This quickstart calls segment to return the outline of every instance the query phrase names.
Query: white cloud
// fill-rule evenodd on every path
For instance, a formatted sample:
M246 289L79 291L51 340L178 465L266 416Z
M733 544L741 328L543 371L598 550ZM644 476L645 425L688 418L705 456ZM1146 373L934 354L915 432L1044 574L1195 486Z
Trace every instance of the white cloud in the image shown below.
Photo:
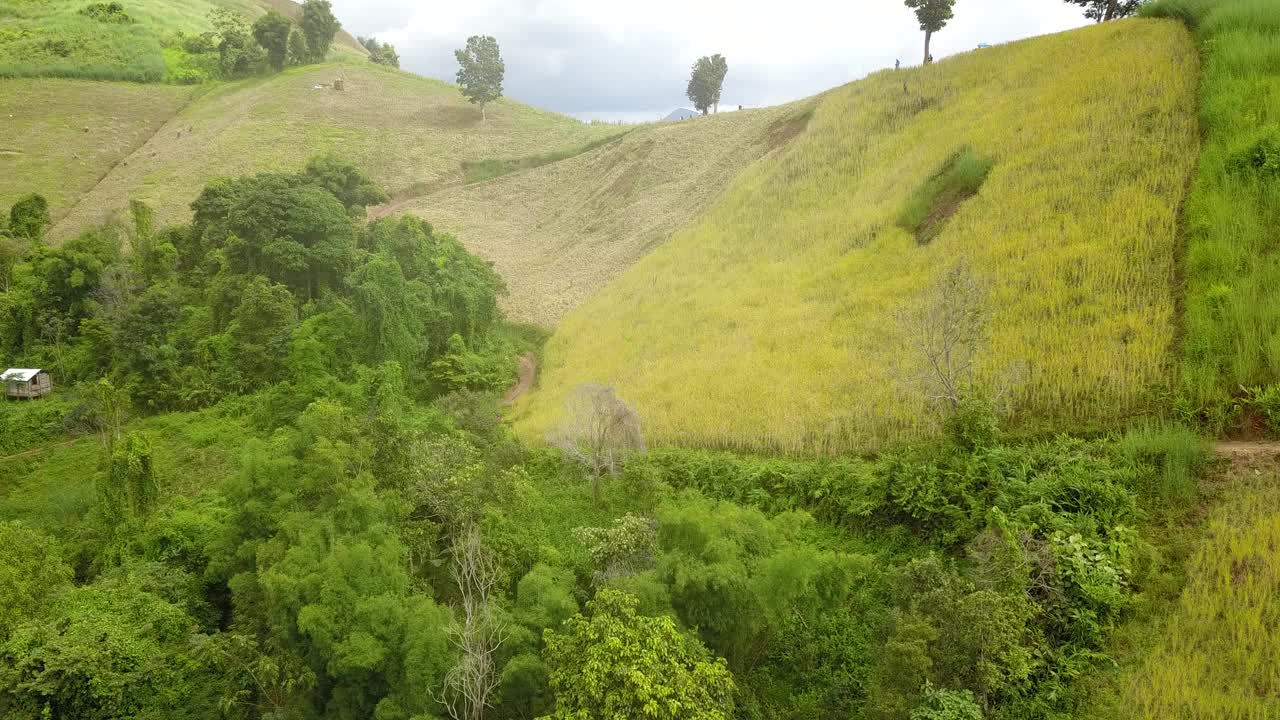
M755 106L799 99L901 61L905 65L919 62L923 40L912 12L898 0L792 0L786 4L761 0L653 0L620 3L595 0L467 0L463 2L425 3L420 0L334 0L335 12L352 34L374 35L397 46L404 69L451 81L456 67L452 53L472 34L496 36L507 64L506 92L511 97L553 110L578 113L632 113L643 115L688 104L683 92L690 64L700 55L721 52L731 67L724 91L725 104ZM954 20L934 38L934 57L972 49L980 42L1000 43L1087 24L1078 7L1059 0L957 0Z

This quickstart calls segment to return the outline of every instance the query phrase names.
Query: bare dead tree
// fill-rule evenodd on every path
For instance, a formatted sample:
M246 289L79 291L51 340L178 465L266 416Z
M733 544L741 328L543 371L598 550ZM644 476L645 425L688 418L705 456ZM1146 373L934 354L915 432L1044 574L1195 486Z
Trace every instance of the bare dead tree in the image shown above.
M438 699L445 707L453 720L482 720L486 708L490 707L490 696L501 680L495 662L495 655L507 636L507 626L496 613L495 589L501 578L497 562L484 546L481 532L477 526L471 525L458 535L452 547L452 573L461 595L460 618L450 630L451 640L461 653L458 663L446 674L442 696Z
M975 363L979 349L986 338L988 327L988 316L985 310L986 291L967 264L961 261L941 275L926 292L923 304L916 310L899 314L898 321L913 353L923 366L913 379L930 402L952 409L957 408L975 385Z
M639 414L619 398L612 387L595 384L581 385L572 392L566 403L566 423L551 437L551 442L571 458L587 467L593 478L593 494L599 500L600 482L605 474L614 475L628 456L645 450Z

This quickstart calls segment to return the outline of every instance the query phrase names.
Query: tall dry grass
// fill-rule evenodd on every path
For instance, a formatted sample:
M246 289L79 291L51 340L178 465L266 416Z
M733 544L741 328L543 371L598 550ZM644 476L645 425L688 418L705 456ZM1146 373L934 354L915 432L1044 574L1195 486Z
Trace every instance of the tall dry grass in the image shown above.
M607 382L640 411L651 438L660 443L817 452L869 450L889 440L932 434L938 424L918 389L898 380L911 375L914 361L894 316L917 305L933 278L962 259L981 273L989 289L990 337L980 353L979 377L991 383L1019 367L1012 397L1016 423L1029 418L1061 428L1110 423L1147 409L1170 389L1175 326L1177 211L1199 148L1194 113L1197 57L1187 31L1174 21L1128 20L971 53L919 69L880 73L824 95L807 130L787 148L747 169L707 214L567 317L549 344L541 388L527 403L517 423L525 435L538 436L557 423L565 395L580 382ZM953 154L965 146L995 162L979 193L962 206L927 247L894 223L906 200Z

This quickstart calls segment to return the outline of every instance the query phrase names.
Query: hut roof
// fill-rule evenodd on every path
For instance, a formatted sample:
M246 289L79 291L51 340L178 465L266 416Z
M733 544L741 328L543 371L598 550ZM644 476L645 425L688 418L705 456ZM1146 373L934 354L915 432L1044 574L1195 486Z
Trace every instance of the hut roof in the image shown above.
M30 382L35 376L41 372L41 369L30 369L10 368L0 375L0 381L9 382Z

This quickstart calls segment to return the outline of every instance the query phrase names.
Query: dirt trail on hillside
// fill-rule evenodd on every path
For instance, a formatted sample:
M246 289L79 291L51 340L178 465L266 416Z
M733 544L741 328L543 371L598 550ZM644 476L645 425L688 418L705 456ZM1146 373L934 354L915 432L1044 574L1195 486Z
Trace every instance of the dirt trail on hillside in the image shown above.
M518 380L504 395L502 403L504 407L511 406L530 390L536 376L537 367L535 357L531 354L525 354L518 358L519 365Z
M0 462L32 456L54 449L68 446L76 442L80 438L73 438L73 439L51 445L35 448L22 452L8 456L0 457Z

